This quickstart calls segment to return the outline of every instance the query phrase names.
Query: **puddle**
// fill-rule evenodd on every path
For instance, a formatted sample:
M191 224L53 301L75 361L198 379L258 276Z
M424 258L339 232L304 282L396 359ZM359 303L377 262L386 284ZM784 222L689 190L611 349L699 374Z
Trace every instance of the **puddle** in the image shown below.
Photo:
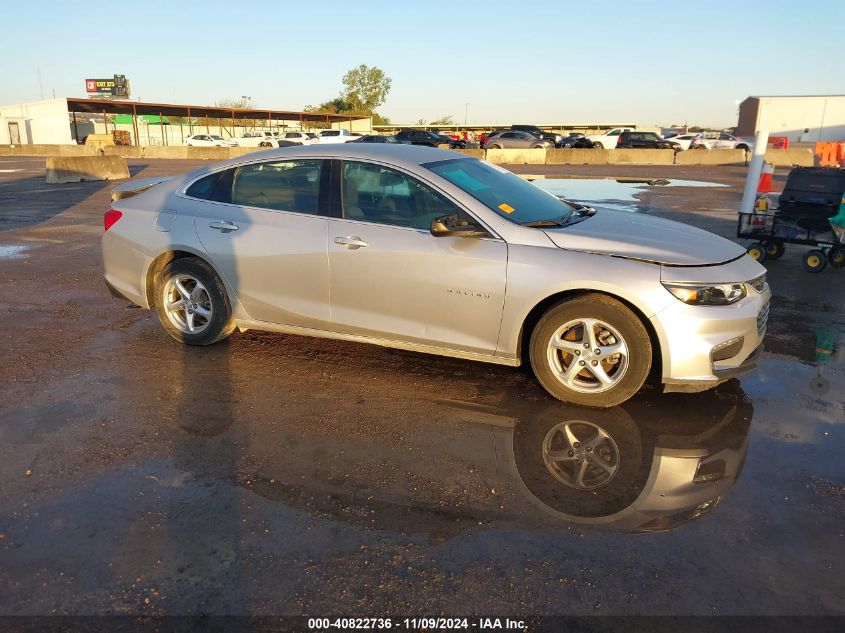
M723 187L728 186L718 183L684 180L648 179L624 178L617 179L607 178L585 178L583 179L546 179L533 182L539 187L557 195L563 196L574 201L583 202L598 205L602 207L635 212L638 201L637 195L644 191L673 187Z
M24 252L32 247L29 245L0 245L0 259L23 259L29 256Z

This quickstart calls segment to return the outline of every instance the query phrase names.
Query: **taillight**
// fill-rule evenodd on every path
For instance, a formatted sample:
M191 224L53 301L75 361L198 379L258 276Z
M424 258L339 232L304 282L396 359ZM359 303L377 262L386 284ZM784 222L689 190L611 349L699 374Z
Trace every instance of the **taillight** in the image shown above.
M617 135L617 143L615 144L620 145L621 143L621 139L622 141L621 133L618 137Z
M104 217L104 230L107 231L122 217L122 212L117 210L112 209L105 212Z

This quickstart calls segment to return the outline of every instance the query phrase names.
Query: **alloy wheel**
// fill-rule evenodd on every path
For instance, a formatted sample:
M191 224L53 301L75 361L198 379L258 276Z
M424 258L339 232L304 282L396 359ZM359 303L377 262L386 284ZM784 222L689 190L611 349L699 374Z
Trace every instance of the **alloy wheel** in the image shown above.
M592 490L608 484L615 477L620 465L620 452L615 441L605 430L590 422L574 420L558 424L550 429L544 439L542 446L543 461L550 474L566 486L581 490Z
M196 278L188 274L178 274L170 277L165 284L163 292L163 306L168 319L180 332L187 334L198 334L206 330L211 322L213 311L212 302L207 288Z
M549 341L547 352L549 366L557 379L568 388L581 393L596 393L606 391L616 386L625 374L629 364L629 349L624 339L615 328L598 319L582 318L570 321L559 327Z

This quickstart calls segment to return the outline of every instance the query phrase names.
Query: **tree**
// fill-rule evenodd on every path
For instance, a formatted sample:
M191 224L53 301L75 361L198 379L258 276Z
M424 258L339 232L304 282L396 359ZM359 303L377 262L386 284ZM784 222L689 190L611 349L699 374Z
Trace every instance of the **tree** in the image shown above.
M346 72L342 79L343 87L341 96L350 106L352 112L368 114L372 114L376 108L384 103L391 86L391 79L380 69L362 64Z
M456 123L452 115L444 115L437 119L431 121L430 125L455 125Z

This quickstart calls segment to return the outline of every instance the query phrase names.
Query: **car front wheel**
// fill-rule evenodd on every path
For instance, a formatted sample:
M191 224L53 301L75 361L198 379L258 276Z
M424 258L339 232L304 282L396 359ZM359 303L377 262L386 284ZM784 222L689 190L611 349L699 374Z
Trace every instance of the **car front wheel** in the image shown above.
M157 279L155 289L155 305L158 316L164 328L171 337L183 343L194 345L209 345L227 337L234 329L228 297L222 281L207 263L197 258L184 258L175 260L164 267Z
M552 395L560 400L589 407L604 408L615 406L629 399L642 387L648 375L652 360L652 346L647 332L641 321L622 303L606 295L590 294L561 302L549 309L541 318L532 332L529 351L532 368L541 385Z
M600 149L604 149L604 147L602 143L600 142L596 142L593 144L593 148Z

